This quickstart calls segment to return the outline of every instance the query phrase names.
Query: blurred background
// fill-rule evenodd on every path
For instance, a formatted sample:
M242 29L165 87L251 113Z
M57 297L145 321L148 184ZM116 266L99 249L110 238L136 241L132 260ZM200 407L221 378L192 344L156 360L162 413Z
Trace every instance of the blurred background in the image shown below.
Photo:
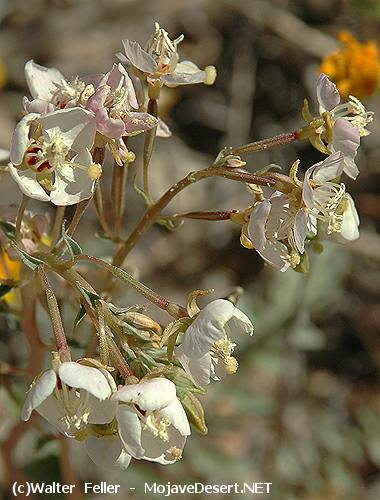
M159 226L153 227L128 258L127 267L160 293L181 302L192 289L216 288L213 298L227 296L237 285L245 289L239 305L251 318L257 328L255 337L238 339L239 372L224 382L212 384L203 400L209 432L205 437L194 431L180 463L165 467L133 460L127 472L106 472L93 465L76 442L70 451L77 482L104 480L124 485L120 498L143 499L143 482L202 483L273 482L270 498L282 500L357 499L375 500L380 498L380 236L376 233L380 225L380 124L375 117L370 136L362 141L358 163L361 172L357 181L347 183L361 215L361 239L346 246L325 245L323 253L311 257L311 272L305 276L292 271L282 274L264 265L259 256L239 245L239 228L228 222L187 221L178 231L170 232ZM0 0L0 147L8 149L13 129L21 114L21 98L27 91L23 73L24 62L32 58L41 65L57 67L66 77L109 71L124 37L143 43L149 37L156 19L173 36L186 35L180 46L181 59L191 59L201 67L214 64L219 74L213 87L198 85L166 90L159 102L160 114L173 130L173 138L157 140L151 167L153 192L156 196L187 172L207 166L224 145L237 145L296 129L302 125L301 108L305 96L316 113L315 86L321 60L338 46L338 33L346 28L360 40L380 42L380 9L378 0L180 0ZM0 440L3 444L3 459L0 464L3 498L7 498L7 465L13 459L21 476L34 480L63 481L60 467L62 443L40 432L44 424L37 418L25 433L19 423L20 406L27 385L22 375L2 373L0 393ZM244 209L253 199L240 183L205 180L182 193L167 209L168 214L190 210ZM303 171L322 157L307 141L247 157L247 168L253 172L271 162L287 168L299 157ZM1 314L0 360L20 368L28 364L29 349L15 316ZM100 230L90 209L76 236L86 252L104 257L112 252L112 244L92 234ZM143 212L143 202L130 187L127 199L127 233ZM21 197L16 185L3 174L0 189L1 204L18 203ZM76 304L63 305L64 322L71 336ZM141 299L120 288L116 302L121 305L141 303ZM365 102L369 110L379 110L380 97L375 95ZM46 339L51 334L47 317L42 313L39 318ZM130 180L142 169L139 157L130 168ZM150 305L146 309L156 320L168 320ZM142 150L140 137L130 142L137 155ZM33 207L42 214L49 207L36 203ZM96 277L87 271L88 279L96 285Z

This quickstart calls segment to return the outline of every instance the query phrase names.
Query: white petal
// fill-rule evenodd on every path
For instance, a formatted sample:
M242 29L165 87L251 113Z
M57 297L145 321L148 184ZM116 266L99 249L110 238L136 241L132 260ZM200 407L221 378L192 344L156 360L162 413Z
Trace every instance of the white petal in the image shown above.
M330 111L339 104L340 100L340 95L335 84L329 80L326 74L321 74L318 80L317 87L317 98L319 105L319 111L321 115L325 111Z
M234 306L229 300L219 299L210 303L204 308L200 312L193 322L185 332L182 343L183 351L187 356L192 357L196 356L200 357L207 353L213 344L225 336L225 325L232 317L234 313Z
M200 357L195 356L190 358L183 351L183 346L181 345L175 349L175 356L181 364L186 373L191 377L195 384L204 387L210 383L211 369L211 357L209 353L206 354Z
M170 380L163 378L154 378L145 382L141 382L137 384L133 384L125 386L117 391L113 397L113 398L126 403L132 403L137 405L143 410L153 411L154 410L158 410L170 404L176 398L176 389L174 384Z
M88 423L93 424L104 424L108 423L112 421L115 415L117 407L117 401L112 400L108 399L100 401L99 399L94 397L95 396L89 395L88 407L91 411L88 419Z
M238 334L245 333L252 335L254 330L253 326L250 320L241 310L236 307L234 307L233 315L227 323L227 325L232 335Z
M307 221L306 214L304 210L300 209L297 212L295 219L293 231L294 239L296 247L299 253L303 254L304 250L304 246L307 233Z
M352 241L358 239L359 235L359 231L358 227L360 222L358 214L356 209L355 204L352 198L349 194L346 194L346 199L348 204L346 209L343 215L342 229L341 230L340 235L344 242L348 241Z
M158 122L156 130L156 136L158 137L167 138L172 136L172 133L169 127L162 119L158 118Z
M182 61L176 65L175 71L171 74L162 76L161 79L166 86L173 87L180 85L203 83L206 75L205 71L200 69L197 65L190 61Z
M289 268L290 264L289 260L289 256L287 248L284 244L278 241L274 240L267 240L266 246L264 250L258 252L262 258L270 264L278 269L282 272L285 272Z
M35 113L29 113L20 120L16 126L12 138L10 154L10 158L11 162L15 165L19 165L22 163L25 152L29 144L29 137L30 127L32 122L40 116Z
M55 68L47 68L39 65L30 60L25 65L25 77L32 97L48 101L51 99L52 93L58 89L54 84L54 82L59 83L65 80L62 74Z
M66 144L71 147L72 150L78 153L85 148L89 149L93 146L96 129L96 125L94 115L90 112L84 109L78 107L58 110L41 117L40 121L44 130L47 131L50 129L58 127L61 131L64 137Z
M40 406L44 400L50 396L53 392L56 386L57 378L54 370L51 369L46 371L39 377L35 383L31 388L28 393L22 409L21 416L22 420L26 421L30 418L32 411Z
M171 424L179 431L182 436L187 436L191 434L190 426L184 409L178 398L175 398L173 402L158 412L160 416L167 417Z
M51 202L58 206L67 206L75 204L82 200L90 198L93 194L95 183L89 176L87 170L83 170L79 168L72 167L69 165L65 165L56 171L55 181L54 182L55 190L51 192ZM78 155L74 160L82 164ZM84 151L81 156L87 156Z
M333 140L331 149L335 151L341 151L344 156L344 172L351 178L355 179L359 173L359 171L354 161L358 149L360 144L360 130L347 120L342 118L335 121L333 129Z
M85 442L86 452L93 462L97 465L104 468L111 468L116 465L123 469L127 468L132 457L123 450L122 444L118 436L106 436L98 437L92 436L87 438Z
M157 69L157 65L153 57L144 50L142 48L136 41L131 41L126 39L122 41L127 59L133 66L144 72L149 73L154 73Z
M111 396L111 389L107 380L100 370L74 362L64 362L59 367L58 374L63 383L71 387L85 390L97 398L101 400L105 399Z
M142 442L145 453L143 459L165 465L175 463L177 460L169 452L170 448L175 447L182 451L186 441L186 437L182 436L172 425L168 429L168 442L164 441L158 437L156 437L150 432L146 430L142 432Z
M266 199L264 201L257 203L252 213L251 214L248 226L248 234L250 239L256 250L263 250L266 243L265 226L268 219L269 214L271 210L271 205L270 201Z
M36 179L36 176L34 172L30 170L20 170L16 168L11 164L9 164L9 171L14 180L15 180L24 194L34 199L42 201L49 201L50 199L49 195L43 189Z
M330 181L338 177L343 173L344 165L344 156L341 151L337 151L329 156L324 160L315 165L314 166L314 170L312 176L313 179L320 182Z
M118 424L119 434L120 438L127 453L138 459L143 457L144 453L144 450L141 443L141 438L142 426L139 418L135 410L125 404L119 404L117 409L116 416Z

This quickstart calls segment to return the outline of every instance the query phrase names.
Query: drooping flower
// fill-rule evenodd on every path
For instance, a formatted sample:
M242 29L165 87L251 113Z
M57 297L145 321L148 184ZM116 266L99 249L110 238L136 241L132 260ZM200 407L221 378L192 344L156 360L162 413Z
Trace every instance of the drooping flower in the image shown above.
M330 154L339 151L343 152L345 161L344 172L350 177L355 179L359 172L355 162L355 159L360 142L360 137L370 134L366 127L373 119L373 113L367 111L363 105L356 97L350 96L349 101L344 103L340 104L340 95L336 86L325 74L321 74L317 84L317 97L320 115L325 117L325 125L320 127L316 132L320 135L318 141L313 143L317 149ZM323 141L327 144L327 151Z
M16 126L12 140L9 169L12 176L19 186L23 193L30 197L43 201L51 201L56 205L71 205L92 196L95 181L99 176L101 172L100 166L94 164L89 150L93 146L95 135L95 126L92 113L80 108L71 108L56 111L42 116L35 113L27 114Z
M339 49L326 56L322 62L320 68L321 72L327 74L337 85L339 92L344 99L348 99L350 95L355 95L360 99L364 99L374 94L378 88L380 75L380 64L379 51L375 42L370 41L365 44L361 44L352 34L347 31L342 31L339 35L339 39L342 45Z
M111 395L116 391L116 385L110 373L103 368L97 368L74 362L65 362L53 361L53 368L42 373L33 383L27 395L22 411L22 420L28 421L34 409L61 433L69 437L80 439L89 424L106 424L114 418L117 403L111 399Z
M219 299L208 304L205 308L201 310L192 323L185 331L181 345L175 349L175 354L185 370L192 378L196 384L203 386L209 384L211 380L219 380L226 375L235 373L238 367L238 362L232 355L236 345L231 339L241 333L253 334L253 326L248 317L237 308L229 300Z
M204 83L210 85L214 83L216 76L216 71L213 66L209 66L202 70L190 61L185 61L179 62L179 56L177 48L179 44L185 36L181 35L174 40L171 40L167 32L156 22L154 32L146 44L145 51L137 42L126 39L122 41L124 48L125 54L120 53L116 55L120 60L132 66L139 76L148 80L148 82L153 83L157 81L163 85L174 87L181 85L200 83Z
M119 402L116 412L116 418L118 426L118 434L123 445L125 452L137 459L142 459L163 464L172 464L181 458L186 439L191 433L186 414L176 395L175 385L170 381L164 378L154 378L134 384L127 385L117 391L111 398Z

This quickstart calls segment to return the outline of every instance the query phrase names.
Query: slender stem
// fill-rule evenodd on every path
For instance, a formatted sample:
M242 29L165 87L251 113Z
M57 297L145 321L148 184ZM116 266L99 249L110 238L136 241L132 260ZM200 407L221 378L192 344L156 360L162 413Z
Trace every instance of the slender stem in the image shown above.
M134 375L127 362L120 351L118 347L114 341L111 337L107 337L107 342L110 353L114 361L116 367L123 378L125 379Z
M16 240L17 244L21 244L21 229L22 221L27 205L29 201L29 197L23 194L21 202L18 211L16 221Z
M149 165L152 154L156 136L156 127L153 128L145 133L145 139L143 157L143 188L146 195L149 201L152 202L152 198L150 193L149 184ZM158 115L158 104L157 99L150 98L148 104L147 108L147 112L156 118Z
M112 182L112 195L114 214L115 219L114 222L114 233L116 238L119 238L122 226L123 217L125 209L125 186L127 174L127 168L125 164L120 166L115 161L114 166Z
M51 242L52 240L51 246L54 247L59 238L65 213L66 207L64 206L57 206L56 209L55 217L53 226L51 232Z
M22 304L21 327L27 338L31 350L30 363L28 369L31 382L41 370L45 353L45 348L40 338L36 315L36 291L33 283L20 288Z
M111 229L109 226L105 216L105 211L106 203L104 197L105 192L103 183L100 184L100 178L98 184L95 191L93 199L94 199L94 203L98 217L99 222L102 228L107 235L111 237L112 233Z
M70 440L61 434L59 438L61 444L60 465L64 484L69 485L73 485L72 492L69 497L73 500L79 500L82 498L82 494L79 489L77 477L71 464L70 455Z
M178 219L195 219L200 220L217 221L221 221L230 220L232 214L237 212L237 210L228 210L224 211L198 211L183 213L174 214L169 218Z
M125 271L106 262L96 257L84 254L76 256L75 261L84 260L94 263L103 267L116 277L120 279L157 306L177 318L180 317L187 316L186 310L181 306L172 303L145 285Z
M230 169L213 165L202 170L191 172L167 190L155 204L148 209L130 236L119 249L114 258L113 264L120 267L129 253L134 247L145 232L149 229L161 212L178 193L188 186L198 181L209 177L216 176L222 177L246 183L251 183L268 186L272 185L274 182L270 179L257 176L248 172L237 169Z
M43 265L38 266L38 272L41 284L46 294L47 302L54 334L56 340L57 350L61 355L61 359L66 361L71 359L70 352L68 347L57 300L50 284L46 273Z
M66 232L68 236L72 236L77 228L82 217L90 202L92 198L90 198L77 203L74 214L69 226ZM59 255L63 249L65 245L64 241L62 240L55 251Z
M263 151L264 150L289 144L293 142L299 138L298 131L288 133L280 134L276 136L266 139L254 142L234 148L231 148L230 153L236 155L247 154L247 153Z

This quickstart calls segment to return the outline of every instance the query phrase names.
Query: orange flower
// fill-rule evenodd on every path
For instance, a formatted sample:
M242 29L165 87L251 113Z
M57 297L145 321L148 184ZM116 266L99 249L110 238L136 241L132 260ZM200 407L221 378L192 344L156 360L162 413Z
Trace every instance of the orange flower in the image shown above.
M339 39L342 44L341 48L325 57L320 67L321 72L327 74L336 84L341 95L344 99L348 99L349 95L353 95L359 99L363 99L370 96L375 93L379 86L380 74L380 68L379 51L377 45L371 41L365 44L361 44L352 34L347 31L342 31L339 36Z
M6 250L0 248L0 283L4 280L11 280L15 282L20 281L21 266L21 262L18 260L14 260L10 258ZM15 292L12 290L7 293L1 297L1 300L4 300L10 305L14 304L17 300Z

